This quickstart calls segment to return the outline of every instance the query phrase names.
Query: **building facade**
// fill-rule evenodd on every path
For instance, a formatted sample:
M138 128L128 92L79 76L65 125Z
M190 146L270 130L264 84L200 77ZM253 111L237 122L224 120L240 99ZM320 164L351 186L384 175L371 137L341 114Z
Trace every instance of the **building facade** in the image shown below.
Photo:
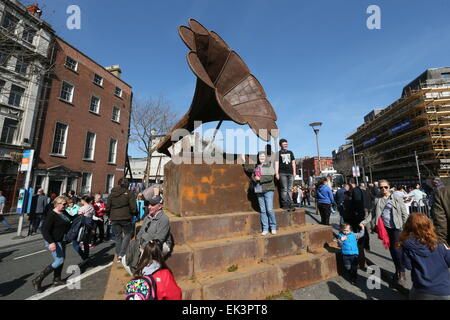
M450 177L450 68L428 69L417 78L403 88L402 97L369 119L347 138L354 141L355 153L360 165L364 167L367 175L371 175L373 180L382 179L387 179L394 183L415 183L419 181L418 164L422 183L428 178L439 177L447 181ZM346 158L338 152L335 157ZM340 152L348 152L346 149Z
M125 170L131 111L132 97L131 86L120 79L121 71L119 66L103 67L56 35L54 43L54 52L52 59L56 69L49 80L49 89L46 93L48 102L39 127L40 144L35 151L38 155L33 173L33 185L35 189L42 187L46 193L61 194L73 189L79 194L98 193L107 194L123 175Z
M18 166L23 150L35 148L36 121L43 102L40 98L44 89L44 78L51 70L49 59L54 30L47 23L40 19L41 11L36 5L25 7L19 1L8 0L0 2L0 133L0 186L8 201L8 208L14 204L16 186L23 176L18 173Z
M319 161L318 157L305 157L302 163L303 173L303 181L309 185L310 177L318 176L320 174L319 165ZM331 157L320 157L320 167L322 170L326 170L325 169L333 166L333 158Z

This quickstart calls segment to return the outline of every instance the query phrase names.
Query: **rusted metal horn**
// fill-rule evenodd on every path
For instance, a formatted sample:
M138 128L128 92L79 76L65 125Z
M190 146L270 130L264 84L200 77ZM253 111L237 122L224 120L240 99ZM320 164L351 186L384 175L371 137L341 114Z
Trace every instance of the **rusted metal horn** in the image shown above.
M190 132L195 130L194 122L199 120L203 123L217 121L230 120L242 125L248 124L258 137L266 141L270 140L272 130L277 128L276 122L277 117L271 105L267 99L263 88L257 79L253 76L245 63L236 52L230 49L224 40L216 33L208 30L196 20L190 18L189 23L190 27L180 26L178 30L182 40L191 51L187 55L188 65L197 77L197 82L194 97L190 109L182 119L172 128L170 133L163 138L157 147L158 151L170 156L168 149L172 144L171 138L174 131L178 129L185 129Z

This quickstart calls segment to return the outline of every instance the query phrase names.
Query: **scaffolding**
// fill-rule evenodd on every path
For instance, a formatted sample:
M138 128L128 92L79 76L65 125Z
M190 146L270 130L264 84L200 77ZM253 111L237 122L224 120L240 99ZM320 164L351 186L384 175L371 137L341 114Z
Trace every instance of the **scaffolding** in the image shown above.
M422 175L428 177L450 178L450 79L438 79L440 81L428 80L419 84L415 89L405 92L403 96L375 116L373 120L362 125L352 134L347 138L354 141L355 147L355 152L364 156L363 165L372 170L375 179L387 178L394 181L407 180L412 182L418 180L414 153L417 152L419 159L419 164Z

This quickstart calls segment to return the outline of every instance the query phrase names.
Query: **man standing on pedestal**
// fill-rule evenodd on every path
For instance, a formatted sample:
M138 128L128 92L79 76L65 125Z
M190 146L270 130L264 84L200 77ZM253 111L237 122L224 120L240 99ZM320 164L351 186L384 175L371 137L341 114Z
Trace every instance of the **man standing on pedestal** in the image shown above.
M281 204L283 209L290 211L295 211L295 207L292 200L291 195L291 190L293 186L294 176L296 172L296 167L295 158L293 152L287 149L288 143L286 139L281 139L279 143L281 148L275 161L275 166L276 178L280 181L281 191Z

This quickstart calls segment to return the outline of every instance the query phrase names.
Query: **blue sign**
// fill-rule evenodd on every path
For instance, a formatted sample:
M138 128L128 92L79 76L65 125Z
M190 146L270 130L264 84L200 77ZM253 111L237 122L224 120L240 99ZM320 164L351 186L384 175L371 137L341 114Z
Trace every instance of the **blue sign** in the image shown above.
M21 188L19 192L18 201L16 211L17 214L29 213L31 208L32 196L33 192L33 188L29 188L28 191L22 188Z
M17 213L22 214L20 213L24 212L23 208L24 206L26 194L26 190L22 188L21 188L19 192L17 207L16 212Z
M370 146L376 143L377 141L376 137L374 137L370 139L364 142L363 141L363 146L366 147Z
M407 129L411 126L411 122L408 120L403 122L402 122L395 126L390 129L389 131L391 135L395 135Z

